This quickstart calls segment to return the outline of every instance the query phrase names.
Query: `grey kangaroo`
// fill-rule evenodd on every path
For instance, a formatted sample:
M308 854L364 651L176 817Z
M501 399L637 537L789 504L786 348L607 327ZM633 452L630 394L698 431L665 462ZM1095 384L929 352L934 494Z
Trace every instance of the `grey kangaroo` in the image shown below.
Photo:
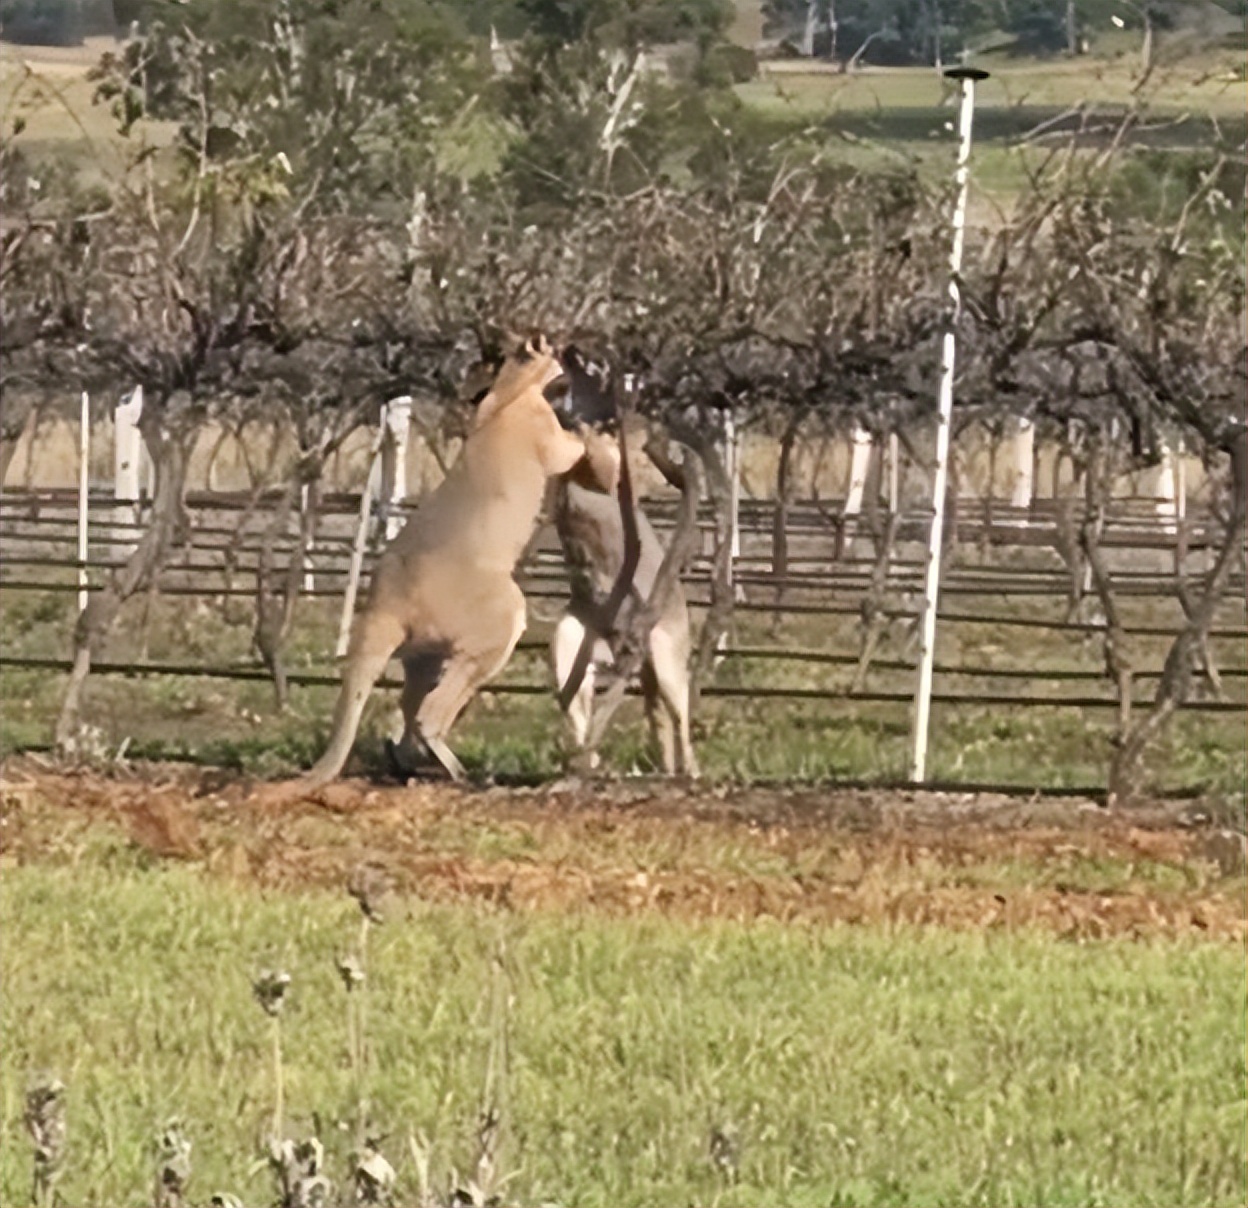
M584 363L573 348L563 356L572 395L571 414L597 432L614 455L609 465L603 456L598 482L606 471L609 494L588 489L565 477L556 486L554 518L571 578L571 601L552 636L551 655L557 688L565 684L587 630L593 636L593 654L582 683L568 705L566 716L576 746L583 750L592 722L596 670L616 663L615 635L597 632L596 620L624 562L624 533L618 497L619 439L602 431L609 418L601 393L589 379ZM691 646L689 616L684 590L677 584L647 637L640 679L650 729L666 773L698 776L698 767L690 736L688 664ZM640 608L651 594L666 551L640 508L635 511L641 553L628 602Z

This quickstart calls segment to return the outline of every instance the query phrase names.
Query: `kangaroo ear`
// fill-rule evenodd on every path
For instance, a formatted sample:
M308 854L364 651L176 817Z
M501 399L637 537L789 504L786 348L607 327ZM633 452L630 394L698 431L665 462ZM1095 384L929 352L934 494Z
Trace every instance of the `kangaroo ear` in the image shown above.
M461 397L466 398L472 406L476 406L488 394L497 375L498 366L482 361L473 366L467 374L461 390Z

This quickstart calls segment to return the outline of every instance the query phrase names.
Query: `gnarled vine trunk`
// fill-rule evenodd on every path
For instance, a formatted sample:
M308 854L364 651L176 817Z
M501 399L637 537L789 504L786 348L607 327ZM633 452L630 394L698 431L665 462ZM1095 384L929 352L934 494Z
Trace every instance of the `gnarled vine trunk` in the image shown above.
M1109 505L1114 474L1113 451L1101 433L1092 441L1085 480L1085 513L1077 535L1078 549L1082 565L1086 565L1092 587L1100 603L1104 616L1103 652L1106 672L1117 694L1119 706L1116 742L1120 743L1130 727L1134 679L1134 654L1120 617L1112 580L1101 546L1105 515Z
M1248 433L1240 432L1233 437L1226 450L1230 459L1230 508L1222 541L1214 565L1207 574L1199 596L1193 595L1185 624L1169 650L1151 709L1132 723L1120 739L1111 761L1108 791L1109 805L1128 803L1139 794L1143 752L1188 698L1195 668L1235 564L1240 555L1248 526Z
M781 438L776 484L772 536L772 573L775 580L774 597L775 612L772 623L779 624L788 573L788 534L789 512L795 493L792 470L793 456L796 442L807 413L804 408L799 408L790 416Z
M124 565L113 573L103 589L93 593L75 625L73 664L55 731L55 743L62 751L72 751L79 731L83 690L95 656L99 653L126 602L152 585L165 563L169 551L185 528L184 497L187 471L194 429L190 420L166 422L167 399L161 405L145 411L140 427L155 470L155 485L151 513L151 524Z
M317 465L307 476L301 475L290 484L264 536L256 571L256 621L253 638L257 650L273 678L278 710L284 711L289 701L289 687L283 656L283 649L291 631L295 609L302 589L306 560L315 537L319 511L321 466ZM299 508L297 537L283 572L278 575L274 548L276 541L286 532L290 518L304 486L308 488L306 502Z
M714 516L714 546L711 569L709 606L700 632L691 670L690 695L690 712L695 715L700 704L702 689L712 670L723 640L731 627L734 608L734 590L732 580L732 554L731 481L719 447L711 440L702 440L696 450L706 476L708 496L712 504Z
M4 481L9 467L16 452L17 446L36 408L35 400L28 395L19 395L0 386L0 486Z

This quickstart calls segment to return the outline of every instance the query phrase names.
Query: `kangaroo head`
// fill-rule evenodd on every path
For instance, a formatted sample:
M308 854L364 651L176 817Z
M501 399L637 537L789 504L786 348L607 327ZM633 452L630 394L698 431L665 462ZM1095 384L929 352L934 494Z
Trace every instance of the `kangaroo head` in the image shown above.
M574 344L570 344L560 353L566 376L566 398L561 409L571 422L585 424L600 431L609 431L615 429L619 419L610 380L611 370L606 362L593 360Z

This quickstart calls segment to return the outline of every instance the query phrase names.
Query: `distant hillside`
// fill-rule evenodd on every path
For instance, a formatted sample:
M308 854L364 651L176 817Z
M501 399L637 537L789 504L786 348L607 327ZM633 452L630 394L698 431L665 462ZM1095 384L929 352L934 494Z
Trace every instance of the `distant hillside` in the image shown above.
M85 38L94 35L113 35L116 31L113 0L0 0L0 40L18 44L69 47L81 45Z
M1248 0L1157 0L1149 5L1158 30L1171 35L1177 34L1201 44L1233 45L1248 36ZM753 48L764 39L763 0L735 0L735 16L727 33L734 42ZM1096 20L1081 7L1081 20L1095 44L1098 39L1093 32L1104 22L1104 34L1114 35L1107 14L1115 8L1112 3L1107 6L1095 6L1102 17ZM1055 13L1064 9L1064 0L1048 0ZM1125 15L1129 17L1133 8L1133 0L1124 0ZM1047 6L1041 1L1036 11Z

